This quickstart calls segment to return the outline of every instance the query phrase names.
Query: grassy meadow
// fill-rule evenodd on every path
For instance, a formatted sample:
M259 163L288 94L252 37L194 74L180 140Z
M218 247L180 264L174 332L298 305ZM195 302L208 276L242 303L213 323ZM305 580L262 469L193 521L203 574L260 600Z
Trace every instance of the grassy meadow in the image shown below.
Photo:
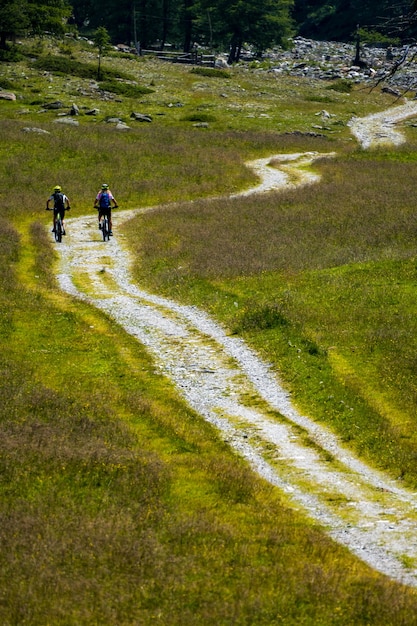
M103 313L60 292L54 277L56 254L44 205L54 185L60 184L71 199L73 216L90 214L98 187L108 181L122 209L156 206L124 227L139 283L153 291L204 307L233 333L241 335L277 368L295 403L307 414L335 430L360 456L415 489L417 483L415 315L417 261L414 249L417 226L413 195L416 186L417 132L410 124L405 148L362 152L350 137L347 120L390 106L390 96L354 86L350 92L336 91L334 85L305 82L253 67L235 67L228 73L198 74L189 67L115 55L104 58L107 86L113 81L113 93L93 87L96 56L85 44L24 42L21 61L0 64L0 87L15 92L17 101L0 101L0 386L0 623L5 626L110 625L341 625L411 626L416 623L417 593L378 574L333 541L229 449L217 432L183 403L171 385L158 372L146 351ZM244 162L270 153L335 150L338 157L314 163L323 178L319 185L257 197L219 199L256 183ZM56 100L80 106L79 127L57 123L57 111L42 106ZM334 115L326 128L316 129L322 107ZM130 119L132 110L153 116L151 124ZM121 118L131 129L119 131L108 118ZM123 84L137 89L126 96ZM54 67L48 54L61 60Z

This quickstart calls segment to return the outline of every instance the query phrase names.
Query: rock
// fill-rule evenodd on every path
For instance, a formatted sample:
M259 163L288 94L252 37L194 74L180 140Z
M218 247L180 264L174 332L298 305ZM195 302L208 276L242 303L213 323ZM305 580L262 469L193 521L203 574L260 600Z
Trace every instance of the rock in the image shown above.
M319 116L320 116L324 119L329 119L331 118L331 114L325 110L322 110L314 115Z
M10 92L0 91L0 99L12 101L14 101L16 100L16 96L14 93Z
M401 92L399 90L389 87L384 87L380 90L384 93L387 93L396 97L400 97L401 96Z
M95 108L90 110L89 110L85 112L85 115L91 116L95 116L99 113L99 109Z
M229 66L225 59L221 58L216 58L214 63L214 67L217 68L224 69L229 68Z
M32 127L25 127L21 130L24 132L31 132L41 134L45 134L49 135L50 133L50 132L40 128Z
M206 122L198 122L193 124L193 127L198 128L209 128L209 124Z
M76 104L72 104L72 106L70 110L70 115L74 116L78 116L79 114L79 109L77 105Z
M54 110L58 109L63 108L64 104L60 101L54 101L56 102L47 103L43 105L43 108L49 110Z
M119 130L130 130L130 127L126 124L124 122L120 122L116 125L116 129Z
M135 112L132 112L130 116L133 119L143 122L152 122L152 117L149 115L139 113Z
M113 123L117 124L119 123L123 123L121 119L119 118L110 117L105 119L106 123Z
M79 126L79 122L71 117L61 117L54 120L54 123L58 123L75 126Z

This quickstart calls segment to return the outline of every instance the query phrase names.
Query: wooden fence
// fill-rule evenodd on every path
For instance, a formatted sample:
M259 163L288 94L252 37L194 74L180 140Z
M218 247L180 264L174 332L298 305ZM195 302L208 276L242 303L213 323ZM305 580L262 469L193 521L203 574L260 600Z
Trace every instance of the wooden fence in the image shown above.
M189 53L180 52L180 51L153 50L151 49L147 50L141 49L141 55L153 55L157 57L161 60L177 63L181 63L214 67L215 63L215 55L210 55L202 54L197 51L193 51Z

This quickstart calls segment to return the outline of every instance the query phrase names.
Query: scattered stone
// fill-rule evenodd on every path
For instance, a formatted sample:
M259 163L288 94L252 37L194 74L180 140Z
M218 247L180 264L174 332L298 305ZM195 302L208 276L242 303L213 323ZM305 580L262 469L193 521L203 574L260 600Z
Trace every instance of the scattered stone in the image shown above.
M331 114L327 111L325 110L323 110L315 114L316 116L320 116L324 119L329 119L331 118Z
M54 120L54 123L58 123L75 126L79 126L79 122L71 117L65 116L67 117L60 117Z
M105 119L106 123L115 123L113 124L123 123L121 119L120 118L110 117Z
M216 58L214 64L215 68L225 69L229 68L229 66L225 59L221 58Z
M209 128L209 124L206 122L198 122L193 124L193 127L198 128Z
M99 109L95 108L90 110L89 110L85 112L85 115L91 116L95 116L99 113Z
M286 51L278 47L263 57L270 61L270 69L259 67L258 72L270 72L278 75L282 74L326 81L345 80L353 82L374 85L379 82L400 91L399 96L409 91L416 92L417 80L417 67L411 63L401 64L396 71L392 71L397 63L407 54L407 46L386 48L382 46L363 45L360 52L360 65L352 61L355 57L355 44L309 40L302 37L295 37L292 41L292 47ZM256 61L251 54L244 54L241 61Z
M0 99L4 100L15 101L16 101L16 96L14 93L10 92L0 91Z
M74 116L78 116L79 114L79 107L75 104L73 103L70 110L70 115Z
M123 122L119 122L118 124L117 122L116 129L119 130L130 130L130 127L126 124Z
M49 135L50 133L50 132L40 128L32 127L25 127L21 130L24 132L29 132L41 134L45 134Z
M143 122L152 122L152 117L149 115L143 114L136 112L132 112L130 116L133 119Z
M309 131L302 131L297 130L293 131L289 131L284 134L289 135L302 136L313 137L326 137L323 134Z
M395 89L391 87L384 87L380 90L384 93L386 93L392 95L396 97L400 97L401 96L401 92L397 89Z
M47 110L56 110L64 107L64 104L60 101L54 101L56 102L47 103L43 105L43 108Z

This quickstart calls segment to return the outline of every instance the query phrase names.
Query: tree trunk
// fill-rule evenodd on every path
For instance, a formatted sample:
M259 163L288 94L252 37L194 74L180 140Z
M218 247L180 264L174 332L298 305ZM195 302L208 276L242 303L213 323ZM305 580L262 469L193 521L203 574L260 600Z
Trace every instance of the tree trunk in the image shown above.
M238 62L241 53L242 41L240 37L238 35L234 34L231 41L230 46L230 50L229 54L228 63L229 65Z
M190 52L192 44L192 30L193 24L191 12L192 0L184 0L184 36L183 51L187 53Z

